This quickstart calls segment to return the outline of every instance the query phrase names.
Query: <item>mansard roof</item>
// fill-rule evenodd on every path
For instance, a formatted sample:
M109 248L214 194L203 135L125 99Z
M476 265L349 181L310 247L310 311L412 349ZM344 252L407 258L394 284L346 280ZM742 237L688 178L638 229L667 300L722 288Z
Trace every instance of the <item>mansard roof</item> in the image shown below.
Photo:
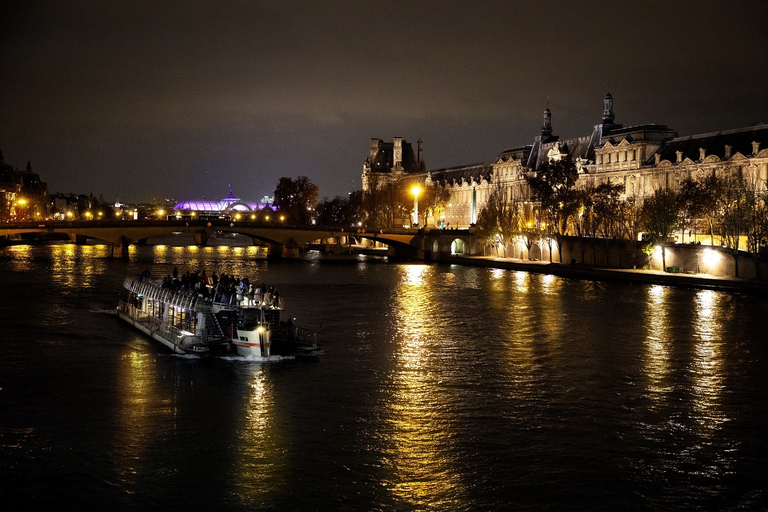
M492 173L492 169L490 165L483 163L478 163L465 166L461 166L442 169L431 170L431 180L438 182L442 185L452 185L455 179L455 183L462 183L462 180L470 183L474 179L475 182L480 182L484 179L489 180Z
M713 155L722 160L726 160L726 153L725 146L730 146L730 158L739 153L743 155L752 155L753 151L752 142L759 142L761 150L768 146L768 124L759 124L750 127L725 131L682 137L678 137L667 142L660 147L655 154L660 155L660 159L672 162L677 162L677 152L680 151L682 160L689 159L695 162L701 161L699 148L703 148L706 152L706 157ZM652 165L656 158L652 154L645 164Z
M559 150L562 154L566 154L569 160L574 161L579 158L594 161L595 158L594 145L596 139L591 136L585 136L568 139L559 139L553 142L550 141L539 145L536 149L535 155L533 151L528 161L528 167L533 170L539 170L548 164L548 154L551 149L559 144Z
M627 140L631 142L646 141L650 141L659 142L677 137L677 132L663 125L652 123L637 125L612 129L602 135L602 146L607 140L616 145L622 140Z
M507 159L511 157L517 160L527 161L534 145L529 144L510 148L503 150L498 156L497 161L502 158Z

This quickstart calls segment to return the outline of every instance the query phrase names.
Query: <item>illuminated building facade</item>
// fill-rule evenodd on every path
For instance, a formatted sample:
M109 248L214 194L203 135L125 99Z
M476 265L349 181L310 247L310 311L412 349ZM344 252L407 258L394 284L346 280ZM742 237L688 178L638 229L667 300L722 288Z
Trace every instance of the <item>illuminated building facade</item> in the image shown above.
M385 145L378 139L372 139L371 155L364 163L362 176L363 190L370 191L383 184L396 182L405 177L444 187L450 191L450 203L440 219L431 219L433 224L466 227L474 223L487 198L493 183L499 183L507 192L507 197L532 206L526 177L529 173L542 171L551 160L568 158L575 164L579 175L577 187L596 186L607 182L622 185L624 198L635 196L641 199L650 196L658 189L676 189L682 181L689 177L696 179L711 174L737 173L763 189L768 177L768 125L763 123L745 128L681 137L673 130L663 125L647 124L626 127L616 124L611 93L604 97L602 120L585 136L565 139L553 134L552 114L549 108L545 109L542 128L531 144L519 146L501 151L493 162L424 171L420 157L421 168L411 166L410 171L399 162L396 150L408 144L401 138L395 138L393 144ZM419 158L421 154L421 141L419 141Z

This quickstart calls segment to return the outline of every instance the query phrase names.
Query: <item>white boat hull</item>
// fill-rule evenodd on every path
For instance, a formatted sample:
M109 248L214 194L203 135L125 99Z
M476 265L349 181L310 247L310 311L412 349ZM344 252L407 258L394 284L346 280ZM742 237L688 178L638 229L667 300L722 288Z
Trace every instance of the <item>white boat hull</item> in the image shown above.
M245 357L269 357L271 352L271 346L270 331L263 328L259 328L254 330L237 330L237 339L232 339L231 343L235 348L238 355Z

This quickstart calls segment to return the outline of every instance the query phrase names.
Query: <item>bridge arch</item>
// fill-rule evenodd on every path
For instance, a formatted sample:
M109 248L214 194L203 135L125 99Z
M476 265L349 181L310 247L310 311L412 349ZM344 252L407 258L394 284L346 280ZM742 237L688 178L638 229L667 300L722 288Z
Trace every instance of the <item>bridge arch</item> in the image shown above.
M467 244L463 239L459 238L455 238L451 243L451 255L458 254L465 254L467 251Z

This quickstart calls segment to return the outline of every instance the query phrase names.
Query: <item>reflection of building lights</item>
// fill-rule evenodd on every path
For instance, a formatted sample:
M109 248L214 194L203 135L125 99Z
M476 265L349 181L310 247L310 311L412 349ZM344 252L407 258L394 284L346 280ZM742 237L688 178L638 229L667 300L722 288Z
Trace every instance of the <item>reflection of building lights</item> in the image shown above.
M266 215L265 218L266 221L269 221L270 217L269 215Z
M284 221L285 219L285 218L282 214L280 217L280 221Z

